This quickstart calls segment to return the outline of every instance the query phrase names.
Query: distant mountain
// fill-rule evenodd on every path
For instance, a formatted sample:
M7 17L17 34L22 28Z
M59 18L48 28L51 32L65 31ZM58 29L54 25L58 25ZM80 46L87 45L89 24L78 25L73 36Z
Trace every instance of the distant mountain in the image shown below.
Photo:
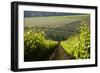
M24 17L37 17L41 16L39 17L46 16L59 16L72 15L85 15L81 13L67 13L55 12L47 12L35 11L24 11Z

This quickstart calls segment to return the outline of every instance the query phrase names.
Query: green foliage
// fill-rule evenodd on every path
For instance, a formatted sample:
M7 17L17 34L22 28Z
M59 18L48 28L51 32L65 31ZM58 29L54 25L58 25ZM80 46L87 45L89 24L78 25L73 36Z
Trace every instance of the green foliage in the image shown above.
M90 32L88 26L86 24L82 24L80 28L80 29L79 33L77 33L73 36L69 37L69 39L65 41L62 41L61 44L66 51L66 53L70 55L72 58L81 59L85 59L90 58Z
M51 40L47 40L45 39L45 35L43 31L39 32L25 31L24 36L24 51L25 49L24 54L25 54L24 57L25 61L36 61L43 60L47 60L50 54L50 52L51 54L54 49L56 45L56 42Z
M40 30L41 31L34 31L28 30L24 32L24 51L25 49L24 54L24 60L27 61L38 61L49 60L49 58L54 51L56 46L57 46L57 41L49 40L46 39L46 33L44 33L44 32ZM70 56L72 60L73 59L86 59L90 58L90 32L89 28L86 24L82 24L80 28L77 29L79 29L79 33L78 31L77 33L72 35L68 38L66 38L66 40L60 42L61 46L63 47L66 52L66 54ZM57 37L56 35L56 38L59 38L59 36Z

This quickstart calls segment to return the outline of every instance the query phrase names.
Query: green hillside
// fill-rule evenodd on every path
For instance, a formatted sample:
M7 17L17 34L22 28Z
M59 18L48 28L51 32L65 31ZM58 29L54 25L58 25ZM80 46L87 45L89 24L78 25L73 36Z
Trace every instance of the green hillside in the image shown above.
M64 25L70 24L74 22L76 22L85 20L89 21L87 19L90 17L87 15L74 15L72 16L56 16L42 17L35 17L25 18L24 22L25 24L25 26L26 28L31 27L38 27L43 28L41 27L45 28L43 27L48 28L53 28L62 27Z
M25 31L29 31L30 30L39 32L40 31L44 31L46 34L46 38L48 39L59 40L63 40L67 38L76 32L78 32L78 27L80 27L81 23L86 22L84 23L89 24L89 15L72 15L68 16L56 16L42 17L35 17L25 18L24 22L25 24Z

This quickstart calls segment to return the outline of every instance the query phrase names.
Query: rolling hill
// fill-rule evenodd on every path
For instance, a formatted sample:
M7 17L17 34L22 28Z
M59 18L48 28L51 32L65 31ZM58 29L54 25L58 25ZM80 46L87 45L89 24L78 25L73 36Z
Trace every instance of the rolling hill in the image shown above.
M47 40L48 39L59 40L63 40L74 34L76 32L78 32L78 29L82 23L90 24L89 23L89 15L87 14L85 15L75 15L61 16L49 16L45 17L47 16L43 17L30 17L24 18L24 23L25 31L29 30L36 31L45 31L46 35Z

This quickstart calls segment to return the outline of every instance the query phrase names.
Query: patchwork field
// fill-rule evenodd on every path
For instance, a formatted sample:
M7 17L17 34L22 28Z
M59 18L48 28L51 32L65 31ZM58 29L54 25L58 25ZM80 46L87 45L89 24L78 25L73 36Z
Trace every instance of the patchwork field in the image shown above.
M48 28L59 28L63 26L69 27L65 29L67 29L71 26L72 28L71 24L73 24L74 26L72 27L75 27L75 25L74 23L78 23L79 22L80 24L81 21L85 21L89 23L89 15L71 15L73 16L69 15L71 16L54 16L40 17L33 17L25 18L25 23L24 21L25 24L26 29L27 28L30 27L28 28L33 27L38 27L43 28L41 27L45 28L43 27Z
M62 37L62 40L69 37L71 35L79 30L78 26L79 28L83 22L84 23L89 24L89 15L71 15L73 16L69 15L71 16L55 16L41 17L35 17L25 18L25 23L24 21L25 25L25 32L26 30L41 31L45 31L47 39L48 38L54 39L53 38L56 40L60 38L61 39L60 37Z

